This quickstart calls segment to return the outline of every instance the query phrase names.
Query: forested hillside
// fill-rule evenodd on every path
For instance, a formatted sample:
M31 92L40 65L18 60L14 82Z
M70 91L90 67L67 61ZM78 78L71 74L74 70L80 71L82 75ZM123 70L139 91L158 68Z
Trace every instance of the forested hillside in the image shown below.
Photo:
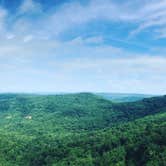
M89 93L80 93L78 94L52 95L18 94L0 94L0 101L0 161L1 165L10 166L14 165L19 166L25 165L26 166L65 166L69 165L73 166L77 165L84 166L99 165L103 166L112 165L122 166L129 165L134 166L147 165L151 166L166 165L166 96L150 98L135 102L129 103L114 103L99 96Z

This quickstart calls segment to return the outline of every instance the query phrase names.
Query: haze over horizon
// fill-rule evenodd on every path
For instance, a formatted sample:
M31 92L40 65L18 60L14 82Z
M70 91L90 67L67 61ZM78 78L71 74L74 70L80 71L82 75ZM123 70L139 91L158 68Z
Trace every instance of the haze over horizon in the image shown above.
M165 47L166 43L166 0L142 0L141 2L137 0L130 1L116 0L56 0L34 0L0 0L0 77L1 81L0 86L0 93L9 92L23 92L28 93L53 92L98 92L152 94L166 94L166 51Z

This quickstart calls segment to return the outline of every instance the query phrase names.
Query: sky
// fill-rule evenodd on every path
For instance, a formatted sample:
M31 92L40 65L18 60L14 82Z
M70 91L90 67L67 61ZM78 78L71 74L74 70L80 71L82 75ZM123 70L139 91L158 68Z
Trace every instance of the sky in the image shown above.
M27 92L31 93L42 92L47 92L51 93L58 92L108 92L156 94L166 94L166 0L70 0L0 0L0 93L9 92Z

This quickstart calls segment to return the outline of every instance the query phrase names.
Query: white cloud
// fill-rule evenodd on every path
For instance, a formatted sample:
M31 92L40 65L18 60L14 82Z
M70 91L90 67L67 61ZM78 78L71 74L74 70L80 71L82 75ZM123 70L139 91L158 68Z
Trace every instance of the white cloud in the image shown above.
M39 36L44 38L44 36L49 36L50 38L55 37L61 33L73 27L80 25L87 24L92 21L97 20L104 20L112 22L116 22L129 23L137 28L131 31L130 36L136 35L146 29L153 27L155 27L155 31L151 30L153 34L158 36L158 38L163 37L164 39L165 33L164 29L166 25L166 0L156 0L128 1L120 4L114 1L107 0L103 1L99 0L90 0L86 5L82 5L78 2L73 2L67 3L59 8L54 10L54 6L51 11L52 12L47 13L43 13L41 4L35 1L31 0L24 0L19 9L18 13L14 14L17 19L13 19L13 23L11 24L10 33L26 35L31 34L34 36ZM34 21L33 18L27 18L27 15L24 15L25 12L31 14L35 13L42 17L36 17ZM0 10L0 20L4 20L6 12L3 8L2 13ZM0 28L5 26L0 24ZM5 21L1 21L3 25L4 22Z
M158 37L160 37L160 34L164 26L165 28L166 24L166 0L153 0L149 1L139 9L136 12L138 24L138 28L132 31L131 34L132 35L133 35L137 34L146 29L153 27L157 29L158 33Z
M148 28L155 27L159 30L158 31L162 30L162 28L166 26L166 0L153 0L145 1L147 0L139 1L128 1L124 3L119 4L108 0L104 1L104 2L100 0L91 0L88 4L83 6L78 3L70 3L65 5L64 7L52 14L52 16L47 20L50 26L48 29L52 31L53 31L54 28L55 35L56 34L68 28L76 25L85 24L91 21L96 20L106 20L108 21L128 23L135 25L135 24L139 26L131 32L131 35L134 35Z
M7 34L6 37L8 40L14 39L15 37L15 35L13 34Z
M5 87L10 84L12 78L14 82L14 87L25 91L24 87L27 87L26 90L31 91L71 91L103 91L112 92L151 93L162 94L166 93L166 89L165 86L166 82L164 78L166 73L166 58L161 56L156 56L152 57L149 55L138 55L134 56L129 53L125 53L127 57L115 57L111 56L105 57L99 56L95 58L90 56L74 57L67 58L61 57L63 59L59 59L54 56L51 56L43 62L37 60L44 58L40 55L38 55L38 58L34 59L34 56L29 59L33 58L33 61L21 61L20 57L18 58L19 62L14 63L14 57L8 65L6 62L4 66L0 65L0 74L3 79L1 83L1 90L5 81L6 83ZM20 78L25 79L24 86L19 88L17 85ZM61 50L61 56L63 56L63 51L61 48L57 48ZM22 59L27 58L27 56L23 56ZM12 90L11 86L8 90ZM39 51L35 53L41 53ZM36 67L35 64L39 64ZM11 77L12 75L16 78ZM99 50L96 52L100 52Z
M2 8L0 8L0 33L1 35L6 32L5 25L6 27L6 19L8 14L7 10L6 10Z
M166 0L135 1L119 4L109 0L102 1L100 0L91 0L88 4L84 5L78 3L67 3L54 11L47 14L42 13L42 9L41 5L31 0L25 0L19 9L20 9L16 16L8 16L8 12L4 9L0 9L0 30L1 34L0 43L0 65L1 85L0 90L3 91L7 90L12 91L17 90L28 91L32 91L37 89L43 91L76 91L80 90L93 91L108 91L154 93L166 93L165 83L166 84L165 76L166 72L166 59L164 54L152 56L149 54L139 54L135 52L129 52L124 49L102 44L104 40L103 36L97 35L86 37L77 37L71 41L67 42L63 42L57 41L57 35L78 25L86 24L94 20L106 20L112 22L130 23L138 27L131 33L134 34L140 33L144 30L155 26L156 30L152 31L160 37L166 37L165 25L166 23ZM27 17L27 13L35 13L41 13L41 16L34 19ZM13 20L10 29L6 28L5 23L9 20ZM143 46L133 42L126 42L127 44ZM116 38L116 42L124 42L124 41ZM20 87L20 80L24 80L21 84L25 86Z
M91 36L93 37L88 37L84 38L80 37L75 38L68 43L72 44L80 45L91 44L101 44L105 41L104 40L102 36Z
M38 3L33 0L23 0L23 1L20 7L19 6L19 11L17 11L21 14L27 13L30 12L36 12L34 13L39 12L41 11L41 7L40 3Z
M33 40L34 36L33 38L33 35L28 35L24 37L23 41L26 43L27 42L31 42L29 41Z
M104 41L102 36L92 36L94 37L90 37L85 39L85 43L90 44L100 44L104 42L102 41Z
M101 20L120 21L130 21L134 19L135 19L135 15L129 10L129 8L124 5L120 6L115 3L111 2L113 1L105 0L104 2L100 0L91 0L87 5L83 6L79 3L68 3L63 6L60 10L54 12L50 17L45 23L49 25L48 30L53 32L57 34L65 30L70 27L77 25L85 24L91 21L96 20Z
M151 56L147 54L139 54L128 52L123 49L115 48L111 46L99 46L91 47L85 43L77 44L79 43L65 42L55 42L48 40L31 41L26 43L22 43L21 40L16 40L15 38L9 42L1 44L0 51L0 74L2 79L1 84L1 91L5 91L6 87L7 87L9 91L16 91L17 88L21 91L44 91L99 91L145 93L166 93L165 83L166 65L166 58L161 55ZM20 89L18 86L20 79L23 80L24 87L20 86ZM11 82L12 86L10 87Z

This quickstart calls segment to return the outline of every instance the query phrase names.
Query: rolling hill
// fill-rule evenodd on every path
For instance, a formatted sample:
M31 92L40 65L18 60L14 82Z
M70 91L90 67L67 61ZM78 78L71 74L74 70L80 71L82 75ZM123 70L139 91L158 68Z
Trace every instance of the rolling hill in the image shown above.
M3 165L18 165L47 166L88 165L150 165L153 163L160 165L164 165L166 162L165 153L166 155L166 122L166 96L147 98L140 101L120 103L115 103L100 96L89 93L80 93L76 94L46 95L22 94L0 94L0 132L0 162ZM138 157L139 154L143 154L144 156Z

